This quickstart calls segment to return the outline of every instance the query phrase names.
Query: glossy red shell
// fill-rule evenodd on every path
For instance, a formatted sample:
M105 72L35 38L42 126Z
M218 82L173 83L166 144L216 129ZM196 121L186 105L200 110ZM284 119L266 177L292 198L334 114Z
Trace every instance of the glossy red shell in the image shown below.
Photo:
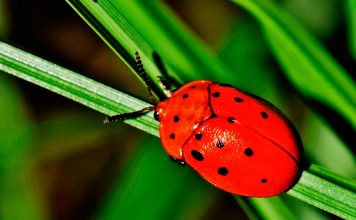
M289 189L299 178L301 174L301 160L303 149L300 139L294 128L282 113L271 104L260 98L241 91L229 85L223 85L209 81L195 81L185 85L179 89L168 99L158 103L155 111L159 114L161 142L166 152L175 159L183 160L196 170L202 177L217 187L232 193L245 196L266 197L277 195Z

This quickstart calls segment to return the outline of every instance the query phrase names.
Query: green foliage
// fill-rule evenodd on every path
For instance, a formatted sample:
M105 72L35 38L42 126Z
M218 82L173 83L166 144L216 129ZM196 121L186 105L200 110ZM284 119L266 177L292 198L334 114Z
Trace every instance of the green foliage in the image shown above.
M347 17L346 19L348 27L348 38L350 51L353 56L354 60L356 60L356 2L352 0L348 0L344 3L345 5L345 9Z
M138 110L149 105L148 103L133 98L128 95L87 78L54 64L10 46L4 43L0 43L0 68L2 70L52 91L105 114L110 115L118 114L126 112L130 112ZM128 120L127 123L142 129L151 134L158 136L157 129L157 122L151 117L145 116L141 118L139 123L135 120ZM141 127L143 121L145 125Z
M284 70L286 75L294 85L304 96L311 97L332 107L350 121L356 130L356 95L356 87L354 82L349 76L332 58L313 37L308 34L298 23L269 1L244 1L234 0L246 9L257 18L260 23L273 52Z
M52 64L26 53L2 43L2 49L8 53L2 53L0 69L32 82L65 96L99 111L108 111L103 109L109 104L103 101L109 99L113 92L98 95L96 91L106 92L109 89L103 85L88 79L65 69ZM353 209L356 199L355 193L351 192L355 190L355 184L340 177L336 177L332 175L328 175L330 179L335 179L334 184L320 178L314 176L305 171L299 183L291 190L290 194L328 211L343 217L350 217L354 216ZM142 117L143 123L137 119L129 121L135 121L140 125L136 126L147 132L155 130L150 125L151 117ZM125 101L120 105L116 103L119 112L131 106L127 104L136 100L129 96L125 96ZM47 70L34 73L29 66L35 66L37 71L44 68ZM57 72L56 80L50 81L52 79L51 72ZM350 188L350 192L342 187L343 185ZM83 85L86 85L85 96L83 91L84 89ZM115 93L116 97L120 97L120 93ZM59 79L67 79L68 81L59 81ZM26 64L25 68L21 65L15 64ZM111 100L112 105L117 101ZM330 203L330 199L333 199L334 203ZM26 63L26 60L30 60L30 63ZM39 76L33 79L33 75Z
M96 217L98 219L160 219L200 219L204 214L206 207L210 206L214 201L215 195L210 186L190 170L170 162L162 148L154 147L160 144L158 139L146 138L132 158L124 166L124 171L121 177L108 195L108 197L102 206ZM146 202L150 198L154 198L154 202ZM161 161L161 163L156 163L156 161Z
M287 192L289 194L310 204L325 210L338 216L347 219L351 219L356 217L356 212L355 208L356 204L356 186L355 182L345 179L315 165L313 165L307 172L305 171L302 176L297 185Z
M0 219L41 219L43 216L40 207L40 203L39 198L35 195L38 193L33 185L34 184L30 178L32 171L31 161L30 156L31 148L36 132L33 126L25 115L25 110L23 101L16 87L8 77L0 77L0 92L1 96L0 103L0 112L2 119L0 129L0 195Z
M73 8L95 31L122 60L135 72L134 53L139 50L146 70L156 85L155 91L157 95L162 96L157 76L161 71L154 59L154 54L158 55L171 76L181 83L195 79L210 79L233 84L272 100L290 115L294 114L287 110L285 98L283 94L286 88L279 85L277 73L268 66L265 60L269 58L268 50L261 36L256 35L254 24L250 22L238 22L225 40L218 55L207 48L202 41L193 36L173 13L160 1L152 1L66 0ZM202 218L212 205L217 191L209 186L190 170L183 170L166 159L162 161L165 156L157 139L148 139L135 149L125 162L123 170L115 183L104 198L95 217L99 219L136 218L157 219L161 218L190 219ZM355 83L318 42L299 24L282 9L270 1L246 1L234 0L257 18L268 44L290 82L302 96L322 102L342 115L355 129L356 121L356 90ZM131 96L113 89L107 86L6 44L0 42L0 70L47 89L107 115L111 115L134 111L150 105ZM237 197L236 199L250 218L291 219L301 218L288 204L291 196L342 218L356 218L354 207L356 207L355 182L331 172L327 169L314 165L305 171L297 184L283 196L263 199ZM59 158L61 154L80 153L85 147L75 148L69 143L62 144L65 148L58 150L56 147L60 139L74 139L71 134L79 135L84 147L92 140L99 140L104 134L100 132L92 133L83 128L91 127L93 122L86 125L80 124L81 118L73 119L68 118L45 127L53 133L47 134L53 147L45 154L47 158ZM0 199L3 219L12 219L13 205L32 219L44 218L46 211L40 209L41 199L35 197L35 192L18 187L23 181L1 181L0 190L17 191L21 202L10 200L11 194L6 194ZM22 144L11 143L1 146L2 158L0 166L1 177L7 177L12 173L24 174L27 170L7 162L27 161L29 153L25 146L30 146L32 139L31 126L20 117L21 126L11 123L25 133L25 140ZM125 122L147 133L158 136L157 128L158 124L150 113L142 117ZM16 106L3 115L10 115L10 119L23 113L17 111L22 106ZM307 154L312 152L309 139L305 137L304 142ZM92 135L88 138L80 134L81 128ZM4 106L10 107L9 99L2 99ZM9 140L15 140L17 136L9 134ZM318 155L308 156L318 162ZM78 127L70 126L66 128L71 123L77 123ZM56 137L57 132L68 136ZM353 31L352 20L348 28ZM354 169L351 155L350 166ZM322 122L317 128L325 126ZM346 147L340 143L341 149ZM7 207L5 201L10 201ZM29 203L34 205L26 207ZM350 19L354 13L350 13Z

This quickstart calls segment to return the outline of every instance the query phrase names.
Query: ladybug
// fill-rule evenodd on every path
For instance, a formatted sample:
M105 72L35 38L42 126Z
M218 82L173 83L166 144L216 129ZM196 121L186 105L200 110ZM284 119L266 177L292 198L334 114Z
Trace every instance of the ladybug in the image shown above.
M165 100L156 102L148 85L149 81L145 72L138 53L136 51L136 61L140 75L146 82L151 98L155 105L136 112L109 117L105 121L122 120L135 117L153 109L155 119L159 121L159 134L164 149L171 158L181 164L187 163L194 169L206 180L218 188L237 195L256 197L271 197L287 191L298 181L302 172L302 163L303 147L299 136L296 130L286 117L275 107L266 100L242 91L228 84L221 84L206 80L194 81L186 84L173 93Z

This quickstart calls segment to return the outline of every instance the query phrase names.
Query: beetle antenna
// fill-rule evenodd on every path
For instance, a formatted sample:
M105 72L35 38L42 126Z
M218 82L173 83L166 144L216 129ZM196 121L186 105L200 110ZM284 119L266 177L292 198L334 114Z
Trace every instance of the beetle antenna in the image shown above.
M137 69L138 67L138 73L139 75L144 81L149 94L151 100L155 106L157 105L157 101L154 97L151 89L149 85L152 83L148 77L147 73L146 73L144 68L138 51L135 54Z
M138 52L136 52L135 55L135 59L138 70L139 76L143 79L148 90L149 95L152 102L153 102L154 106L152 106L146 107L138 111L111 116L107 117L104 119L104 123L109 123L115 121L121 121L134 118L141 116L149 111L154 110L158 102L157 101L154 97L151 89L149 85L150 85L151 82L143 66L140 56Z
M140 116L141 116L147 112L155 109L155 106L148 106L150 107L146 107L138 111L128 113L124 113L119 115L110 116L105 118L104 121L104 123L109 123L115 121L121 121L129 119L136 118Z

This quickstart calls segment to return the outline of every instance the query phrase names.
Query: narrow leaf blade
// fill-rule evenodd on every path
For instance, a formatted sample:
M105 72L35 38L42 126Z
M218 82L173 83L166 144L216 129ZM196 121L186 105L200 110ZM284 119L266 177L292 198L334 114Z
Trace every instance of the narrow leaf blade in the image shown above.
M15 48L7 44L0 42L0 69L13 75L18 77L66 97L107 115L112 115L136 111L145 107L150 106L150 104L144 102L85 77L35 56ZM134 120L126 120L125 122L149 133L158 136L157 128L159 124L152 117L145 115Z

